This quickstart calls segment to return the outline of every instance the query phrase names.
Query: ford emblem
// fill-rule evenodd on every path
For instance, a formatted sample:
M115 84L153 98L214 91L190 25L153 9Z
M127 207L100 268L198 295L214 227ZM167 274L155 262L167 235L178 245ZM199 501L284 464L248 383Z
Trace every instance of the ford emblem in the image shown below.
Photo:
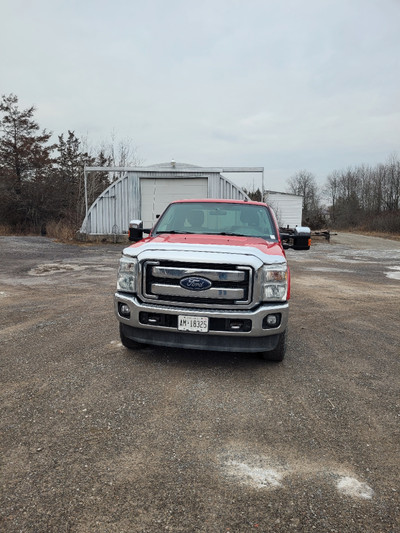
M183 278L180 282L180 286L188 290L195 291L202 291L208 289L212 286L212 284L208 279L200 277L185 277L187 278Z

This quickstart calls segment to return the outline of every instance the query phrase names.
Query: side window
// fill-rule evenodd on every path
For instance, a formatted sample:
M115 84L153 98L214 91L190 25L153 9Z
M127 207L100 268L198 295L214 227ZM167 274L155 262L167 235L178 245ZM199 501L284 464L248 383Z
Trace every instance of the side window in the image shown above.
M270 239L273 240L277 240L278 236L276 234L275 225L274 227L273 221L272 221L268 211L264 208L261 208L259 212L260 216L260 222L263 232L263 233L268 240Z
M157 226L157 231L161 231L165 230L173 225L174 213L173 209L169 208L160 220Z

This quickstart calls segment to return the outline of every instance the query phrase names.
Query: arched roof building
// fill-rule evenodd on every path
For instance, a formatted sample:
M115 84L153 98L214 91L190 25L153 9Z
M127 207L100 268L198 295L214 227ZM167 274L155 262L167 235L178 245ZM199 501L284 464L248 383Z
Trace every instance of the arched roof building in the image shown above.
M223 175L223 173L244 172L258 172L263 173L263 167L244 167L207 168L173 162L143 167L85 167L85 191L91 172L119 172L122 176L110 185L95 201L90 207L86 204L86 215L79 233L86 235L112 235L116 236L127 234L130 220L135 219L143 220L144 227L152 227L157 218L171 201L182 199L203 198L248 199L244 191Z

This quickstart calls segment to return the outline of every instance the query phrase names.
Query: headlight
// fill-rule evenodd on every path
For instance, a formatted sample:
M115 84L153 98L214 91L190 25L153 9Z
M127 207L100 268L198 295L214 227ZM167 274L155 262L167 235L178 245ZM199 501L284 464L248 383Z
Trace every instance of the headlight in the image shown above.
M286 262L281 264L267 265L263 265L263 301L285 301L287 297L288 284L287 280L288 276Z
M125 292L136 292L137 288L137 278L138 262L136 258L132 258L127 256L122 256L119 267L117 285L117 290Z

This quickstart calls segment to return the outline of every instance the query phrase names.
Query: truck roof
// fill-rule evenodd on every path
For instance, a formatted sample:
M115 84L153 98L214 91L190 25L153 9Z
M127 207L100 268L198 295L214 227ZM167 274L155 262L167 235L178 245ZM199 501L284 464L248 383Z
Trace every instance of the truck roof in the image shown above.
M263 206L268 205L263 202L254 201L250 200L245 200L225 199L205 198L203 199L199 198L197 199L186 199L178 200L171 202L172 204L179 203L199 203L197 202L206 203L228 203L230 204L235 203L240 204L259 205Z

